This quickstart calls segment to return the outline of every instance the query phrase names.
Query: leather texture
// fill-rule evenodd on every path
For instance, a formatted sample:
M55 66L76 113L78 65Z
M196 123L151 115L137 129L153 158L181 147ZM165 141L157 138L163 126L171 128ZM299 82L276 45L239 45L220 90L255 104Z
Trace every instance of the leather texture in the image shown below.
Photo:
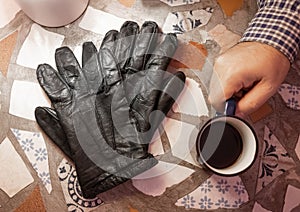
M111 30L106 34L98 51L92 42L83 43L82 60L82 68L79 64L72 51L67 47L62 47L56 50L55 57L57 70L47 64L40 64L37 69L37 77L40 84L52 102L53 108L38 107L35 111L36 120L42 129L66 155L70 157L75 164L79 182L84 198L93 198L98 194L112 188L141 173L157 164L157 160L148 152L148 146L155 131L174 103L184 86L185 76L182 72L171 74L165 71L177 47L177 39L175 34L162 35L159 31L157 23L149 21L144 23L140 28L136 22L126 21L119 31Z

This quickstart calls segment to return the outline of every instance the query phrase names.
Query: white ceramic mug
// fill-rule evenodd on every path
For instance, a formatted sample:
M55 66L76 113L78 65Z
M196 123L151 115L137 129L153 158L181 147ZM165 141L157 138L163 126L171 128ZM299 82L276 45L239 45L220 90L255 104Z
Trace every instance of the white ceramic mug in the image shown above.
M63 26L69 24L77 19L84 12L88 5L89 0L15 0L16 2L28 17L32 19L35 22L41 25L49 27L58 27Z
M253 128L244 120L238 117L234 116L236 105L235 100L231 99L226 102L225 113L222 115L218 115L206 122L199 132L197 139L196 146L198 157L198 161L206 168L217 174L226 176L237 175L251 167L257 155L258 143L256 134Z

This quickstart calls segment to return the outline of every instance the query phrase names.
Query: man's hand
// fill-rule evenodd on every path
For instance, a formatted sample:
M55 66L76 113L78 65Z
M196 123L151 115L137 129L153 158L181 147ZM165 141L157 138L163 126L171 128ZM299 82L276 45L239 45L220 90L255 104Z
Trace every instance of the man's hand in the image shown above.
M214 65L214 72L211 80L210 89L209 100L213 107L219 112L223 112L225 101L231 97L235 96L240 98L237 104L236 116L237 115L242 117L256 110L272 96L275 94L278 88L285 78L290 68L290 61L280 52L271 46L256 42L246 42L242 43L239 43L217 58Z

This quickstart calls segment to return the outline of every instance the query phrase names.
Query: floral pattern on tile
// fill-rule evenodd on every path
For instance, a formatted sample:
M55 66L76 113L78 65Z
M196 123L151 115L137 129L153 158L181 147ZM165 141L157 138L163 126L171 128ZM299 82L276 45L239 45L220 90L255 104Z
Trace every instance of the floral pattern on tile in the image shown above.
M191 153L192 148L194 148L196 140L197 134L197 130L196 126L191 124L175 120L176 119L166 118L163 122L163 127L166 133L171 147L171 151L173 155L196 166L199 166L198 161L197 163Z
M77 174L75 169L71 163L69 162L64 158L58 167L57 172L65 199L68 209L68 211L83 211L85 212L94 210L102 204L103 204L103 201L97 197L93 199L85 199L82 195L81 189L79 183L78 184Z
M293 85L289 84L282 84L278 90L278 92L284 101L287 107L288 107L294 110L300 110L300 86Z
M23 44L20 50L16 61L18 65L35 69L37 68L39 64L44 63L49 63L52 67L56 67L55 62L55 50L61 46L65 36L45 30L42 26L36 24L32 24L30 31Z
M209 114L208 108L202 91L198 83L194 80L190 78L186 78L185 86L183 90L176 101L176 102L173 107L174 112L197 116L199 117L202 116L208 116ZM186 103L189 102L189 104Z
M50 176L48 158L48 154L45 142L41 133L37 132L23 131L24 130L15 129L11 129L13 133L17 139L25 154L33 167L37 173L38 176L43 184L47 190L50 195L52 188Z
M118 30L119 30L122 25L126 20L126 19L121 18L103 11L95 9L89 6L86 11L79 25L82 29L88 30L98 34L105 35L108 31L113 29Z
M289 169L294 167L295 163L284 148L280 143L275 135L270 130L267 126L265 126L264 131L264 144L262 147L263 149L261 157L260 169L259 171L256 192L258 192L267 185L271 182L277 177L282 174Z
M183 5L192 4L202 1L200 0L159 0L162 2L167 4L171 6L178 6Z
M288 185L285 197L284 205L283 210L283 212L288 212L293 211L294 208L298 206L299 208L300 202L300 189L290 185Z
M145 194L153 196L159 196L163 194L166 190L168 188L181 182L191 175L194 171L191 169L175 164L168 163L160 161L157 165L137 176L132 179L132 183L134 187Z
M20 191L26 187L34 181L34 180L31 175L24 162L20 156L15 149L11 142L8 138L5 138L3 142L0 145L0 189L1 189L11 198Z
M37 106L43 106L50 107L51 105L48 98L47 99L46 95L38 83L29 82L25 81L14 80L11 91L9 113L13 115L34 121L35 121L34 111Z
M198 10L194 10L178 12L170 12L167 17L162 29L164 33L172 33L181 34L183 33L205 25L208 23L212 15L213 11L213 9L209 7L206 7L208 8Z
M248 201L249 201L249 197L244 185L239 176L229 177L222 177L217 175L213 175L205 181L196 189L190 193L176 201L176 205L185 207L187 209L193 208L197 209L206 210L211 210L221 208L228 208L226 209L235 208L239 208L240 205Z

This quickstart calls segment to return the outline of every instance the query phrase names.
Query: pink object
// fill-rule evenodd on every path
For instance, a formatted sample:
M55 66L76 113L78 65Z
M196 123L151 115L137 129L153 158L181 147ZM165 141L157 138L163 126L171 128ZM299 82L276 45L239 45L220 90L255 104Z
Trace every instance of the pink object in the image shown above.
M89 0L15 0L18 5L19 5L26 15L30 17L32 20L41 25L49 27L57 27L66 25L74 21L81 16L81 15L85 10L88 5Z

